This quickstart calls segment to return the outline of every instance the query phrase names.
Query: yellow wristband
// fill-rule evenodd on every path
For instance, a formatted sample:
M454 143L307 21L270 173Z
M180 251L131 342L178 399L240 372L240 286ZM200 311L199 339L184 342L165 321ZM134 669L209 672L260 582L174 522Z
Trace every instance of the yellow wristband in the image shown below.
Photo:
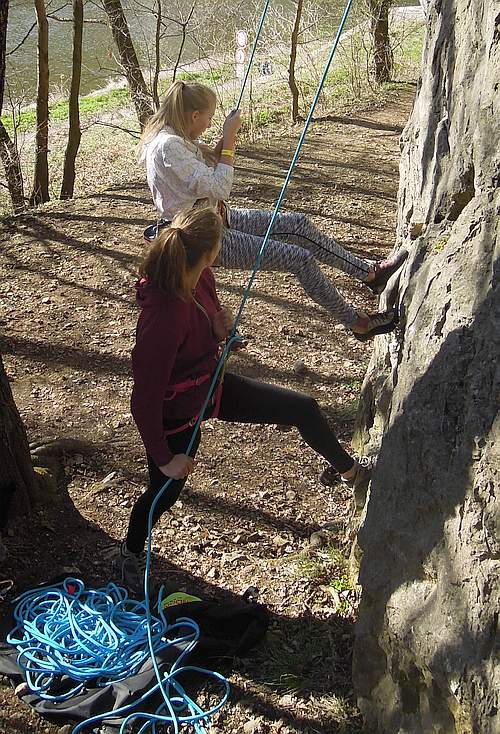
M236 151L228 149L223 149L221 152L221 156L235 157L234 156Z

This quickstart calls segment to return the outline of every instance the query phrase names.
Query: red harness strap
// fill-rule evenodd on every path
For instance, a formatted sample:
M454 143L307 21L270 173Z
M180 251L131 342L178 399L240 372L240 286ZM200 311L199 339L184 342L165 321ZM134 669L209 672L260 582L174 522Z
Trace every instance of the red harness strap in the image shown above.
M208 373L195 378L184 381L175 385L169 386L169 391L172 391L172 396L165 398L165 401L172 400L176 394L182 393L209 380L212 375ZM213 411L205 418L217 418L219 413L222 393L222 378L221 378L212 396L210 405L213 405ZM192 418L185 423L173 429L164 429L164 435L165 437L179 433L195 425L200 415L201 410L197 415Z
M217 418L219 413L222 393L222 382L219 382L211 398L211 403L214 407L210 415L206 416L207 419L213 418ZM182 425L172 429L164 429L164 435L166 437L179 433L189 428L194 427L200 416L201 410L198 414Z
M171 396L164 398L165 401L169 401L173 399L177 394L185 392L192 388L200 385L207 381L211 377L210 373L206 373L195 378L191 378L184 381L168 387L168 391L172 392Z

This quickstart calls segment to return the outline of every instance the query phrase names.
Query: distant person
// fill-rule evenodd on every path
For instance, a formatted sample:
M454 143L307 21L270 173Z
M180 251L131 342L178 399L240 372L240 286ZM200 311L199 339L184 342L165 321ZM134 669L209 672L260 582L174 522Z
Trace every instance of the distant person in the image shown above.
M221 344L231 333L234 319L231 313L220 305L211 268L219 256L223 227L221 216L211 208L191 210L176 216L170 226L163 229L145 257L137 287L137 302L141 309L136 330L136 342L132 352L133 384L131 410L146 449L149 472L149 489L139 497L132 509L126 538L121 545L118 562L122 581L137 595L142 591L149 512L155 498L168 479L173 479L156 506L152 524L176 502L187 479L195 468L194 460L202 434L198 432L190 454L186 452L215 371ZM355 460L339 443L315 400L308 396L226 371L214 392L205 417L240 423L277 424L296 427L307 444L329 463L320 480L325 484L340 480L357 489L368 484L371 469ZM238 446L233 447L234 460L238 461Z
M224 121L222 138L213 151L201 144L199 138L211 124L216 106L216 95L211 89L198 83L177 81L169 89L158 110L146 124L141 140L141 159L145 161L148 183L160 218L159 227L172 220L178 212L192 207L201 200L219 210L223 216L224 226L219 265L231 269L252 269L271 218L271 212L257 209L230 209L224 201L229 197L233 181L236 138L241 122L239 111L231 113ZM391 310L369 315L347 303L321 269L317 261L331 265L358 279L377 294L383 290L390 276L399 267L400 261L389 259L372 264L354 255L317 229L305 215L300 213L279 213L275 221L272 236L268 243L262 266L263 270L293 273L311 298L330 312L334 318L350 329L358 339L363 341L394 329L397 323L396 314Z

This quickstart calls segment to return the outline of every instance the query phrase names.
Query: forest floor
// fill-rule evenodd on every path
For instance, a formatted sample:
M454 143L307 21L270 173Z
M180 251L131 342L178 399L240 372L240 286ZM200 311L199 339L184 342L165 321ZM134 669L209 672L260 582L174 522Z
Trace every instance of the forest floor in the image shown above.
M64 454L58 501L41 505L29 520L11 526L4 539L9 555L0 569L0 578L14 580L13 594L60 573L80 574L89 584L101 585L110 578L110 564L102 549L124 537L131 508L147 478L142 446L129 412L131 351L137 314L133 296L138 259L144 251L142 229L155 217L142 174L120 170L112 186L68 202L54 202L22 216L6 219L0 231L3 305L0 349L31 443L59 436L82 439L89 443L81 452ZM231 702L214 718L213 733L353 733L361 730L350 682L351 654L357 597L347 578L344 536L351 498L341 485L327 491L316 480L322 464L294 430L216 423L205 424L197 467L178 503L158 524L153 536L153 576L170 590L180 590L220 600L237 598L250 586L257 586L272 620L266 644L236 664L231 675ZM314 122L286 198L285 209L304 211L315 223L356 254L375 260L390 251L394 242L400 135L410 110L415 88L410 86L386 106ZM250 339L247 349L231 359L230 369L310 394L319 401L346 446L352 435L360 388L370 354L370 345L362 345L306 297L292 275L260 272L254 286L241 331ZM258 143L239 151L232 206L270 208L275 201L297 139L297 129L277 133L270 145ZM32 713L6 685L0 688L0 733L57 732L57 728ZM345 296L357 306L373 311L377 304L361 284L332 269L325 268ZM248 272L215 271L222 302L236 309ZM327 529L319 545L310 542L311 534Z

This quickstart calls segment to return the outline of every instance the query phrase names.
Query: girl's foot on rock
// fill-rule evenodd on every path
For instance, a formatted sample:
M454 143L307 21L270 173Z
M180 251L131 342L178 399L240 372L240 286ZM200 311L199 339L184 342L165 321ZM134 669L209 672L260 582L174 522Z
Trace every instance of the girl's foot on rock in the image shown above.
M320 483L327 487L331 487L332 486L340 481L340 474L332 465L328 465L321 473L319 476Z
M366 341L377 335L390 332L394 330L398 323L398 317L394 309L369 315L364 313L360 313L356 322L351 330L356 338L361 341Z
M374 294L378 295L382 293L390 277L397 271L408 256L408 250L402 249L390 257L375 263L369 271L368 280L364 282L371 289Z
M332 465L328 465L319 476L319 481L325 486L329 487L341 482L352 488L357 490L359 488L363 490L367 488L376 461L375 457L360 456L356 461L350 471L340 474Z

